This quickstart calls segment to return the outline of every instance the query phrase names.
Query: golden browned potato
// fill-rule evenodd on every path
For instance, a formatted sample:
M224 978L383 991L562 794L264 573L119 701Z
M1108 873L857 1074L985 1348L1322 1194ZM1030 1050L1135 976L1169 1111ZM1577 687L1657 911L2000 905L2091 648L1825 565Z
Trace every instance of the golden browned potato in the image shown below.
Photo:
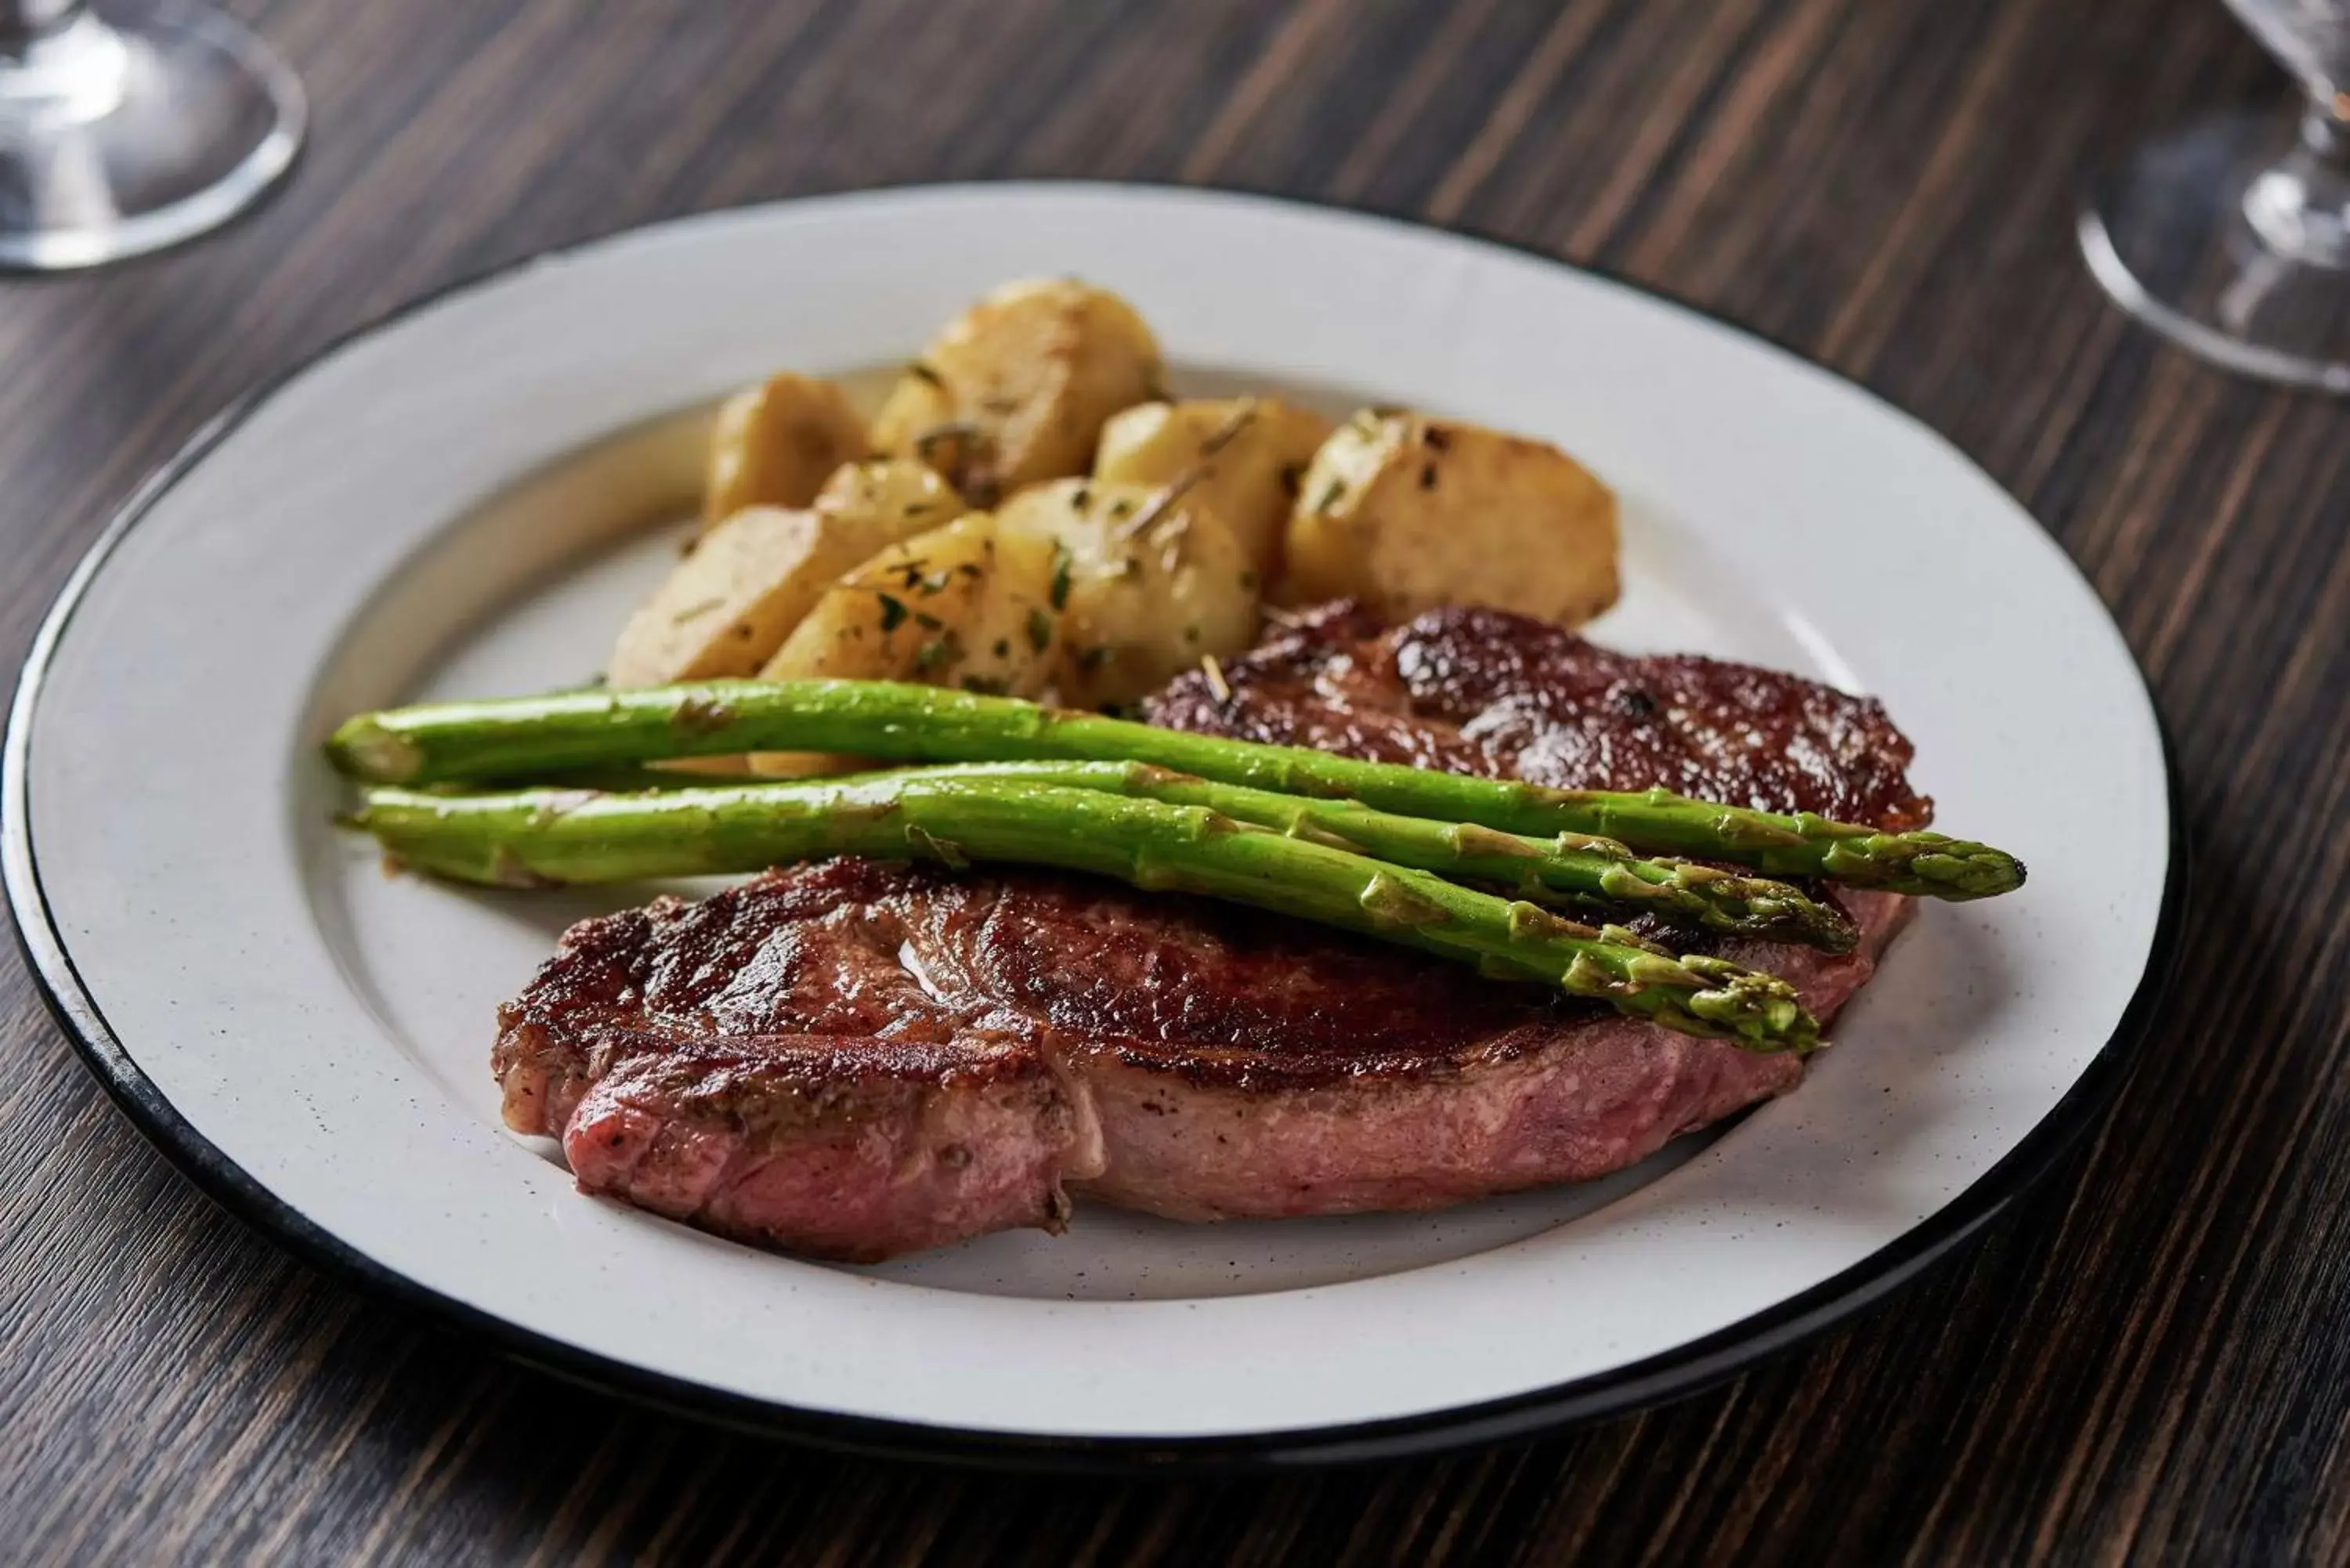
M712 437L703 504L704 525L712 527L747 505L806 507L837 468L868 456L873 451L864 421L839 389L829 382L786 373L730 398L722 408Z
M1201 504L1230 527L1263 576L1270 580L1280 569L1284 534L1304 472L1332 428L1328 419L1276 399L1256 398L1146 403L1123 410L1105 425L1092 473L1099 480L1154 486L1185 483L1187 496Z
M961 498L933 469L911 460L883 459L842 466L817 494L812 509L862 527L866 546L854 556L858 565L886 545L950 523L967 510ZM806 752L761 752L738 759L708 759L739 763L742 770L764 777L801 777L860 771L874 764L855 755Z
M1190 496L1164 488L1065 479L1024 491L1004 504L1000 514L1003 527L1047 536L1055 546L1052 596L1062 614L1063 647L1054 682L1063 701L1084 707L1135 701L1207 656L1225 657L1245 649L1253 642L1259 617L1260 578L1250 557L1221 519Z
M1031 696L1046 686L1059 639L1058 618L1053 607L1054 547L1045 536L1002 527L992 514L976 513L885 549L850 572L823 596L760 673L769 679L863 679L910 680L988 692Z
M623 628L606 668L609 683L624 687L662 684L677 680L746 676L755 673L836 577L871 552L862 531L813 511L755 507L739 511L702 536Z
M895 386L874 421L876 449L891 455L920 458L939 470L976 504L985 506L1022 485L1087 471L1105 421L1122 409L1160 395L1162 362L1155 337L1134 310L1116 296L1068 279L1014 282L988 295L944 329Z
M608 664L607 678L614 685L633 686L754 674L838 577L888 545L948 522L963 511L961 501L938 475L917 462L885 461L842 467L806 511L758 506L738 511L705 533L625 627Z
M1400 618L1445 603L1481 603L1574 627L1613 605L1618 592L1617 499L1606 485L1555 446L1479 426L1413 413L1364 411L1347 422L1322 446L1307 471L1287 530L1282 598L1288 604L1354 597L1388 617Z
M885 545L950 523L969 510L962 496L934 470L919 462L904 459L879 459L844 465L830 474L812 504L814 510L860 524L873 540L867 556Z

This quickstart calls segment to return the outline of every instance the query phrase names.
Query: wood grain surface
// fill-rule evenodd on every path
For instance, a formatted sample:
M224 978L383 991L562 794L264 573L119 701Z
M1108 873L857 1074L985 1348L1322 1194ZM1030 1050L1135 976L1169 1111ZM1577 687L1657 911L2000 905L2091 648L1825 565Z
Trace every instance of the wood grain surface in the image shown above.
M11 955L0 981L0 1560L64 1563L171 1562L983 1563L2350 1562L2350 408L2234 381L2159 346L2109 310L2075 260L2069 222L2082 174L2137 135L2205 108L2285 89L2215 0L372 0L235 4L292 57L315 99L316 139L288 192L251 222L186 251L96 277L0 283L0 655L14 662L68 568L137 479L236 394L419 292L546 246L705 207L886 182L1003 175L1129 177L1272 191L1419 215L1613 269L1748 324L1865 382L1942 431L2043 518L2116 611L2173 732L2198 869L2174 999L2090 1140L1987 1235L1888 1304L1726 1386L1633 1418L1443 1459L1272 1478L1015 1480L829 1456L702 1428L532 1372L290 1259L187 1187L92 1085Z

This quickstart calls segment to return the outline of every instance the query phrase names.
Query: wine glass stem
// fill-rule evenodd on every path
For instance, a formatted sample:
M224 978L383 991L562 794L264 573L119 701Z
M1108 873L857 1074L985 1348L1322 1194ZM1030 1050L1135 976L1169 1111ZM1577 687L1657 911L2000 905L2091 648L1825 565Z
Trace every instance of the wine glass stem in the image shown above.
M2331 269L2350 269L2350 121L2344 119L2342 96L2313 88L2296 141L2277 161L2250 180L2242 200L2242 213L2267 247L2293 261Z

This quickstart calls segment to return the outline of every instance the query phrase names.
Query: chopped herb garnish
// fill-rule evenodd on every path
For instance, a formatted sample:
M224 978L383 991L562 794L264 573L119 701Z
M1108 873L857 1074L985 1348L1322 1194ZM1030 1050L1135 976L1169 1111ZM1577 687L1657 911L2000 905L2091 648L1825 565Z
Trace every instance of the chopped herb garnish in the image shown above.
M1089 672L1099 670L1109 659L1112 651L1107 646L1097 646L1083 651L1078 658L1078 663L1081 669Z
M907 373L937 388L943 389L946 384L941 374L925 361L916 360L907 365Z
M1212 457L1225 447L1256 417L1257 410L1256 399L1242 399L1240 405L1225 422L1209 435L1199 449L1199 455L1202 460Z
M997 659L1004 659L1009 657L1010 649L1010 643L1009 639L1000 639L993 644L993 652Z
M951 653L949 638L938 637L927 640L917 649L914 664L918 672L928 674L937 670L947 662Z
M1343 480L1332 479L1326 484L1320 497L1315 504L1313 509L1316 514L1326 514L1345 495L1347 487Z
M969 857L959 844L932 835L918 825L909 824L905 829L908 841L955 870L967 869L970 864Z
M1052 618L1041 608L1032 608L1027 620L1027 635L1033 649L1040 654L1050 645L1053 630Z
M1423 465L1419 477L1419 487L1424 491L1432 491L1437 485L1437 471L1434 463L1430 462Z
M1057 611L1066 607L1072 586L1073 556L1066 542L1056 540L1055 545L1049 597L1053 608Z
M880 628L885 634L892 631L907 618L909 613L903 603L888 594L877 595L881 613Z
M957 483L971 501L982 507L993 503L993 477L985 472L992 444L983 431L967 421L945 421L919 433L914 440L915 454L920 461Z
M912 617L918 626L922 629L935 632L942 628L943 624L938 617L920 611L915 611Z

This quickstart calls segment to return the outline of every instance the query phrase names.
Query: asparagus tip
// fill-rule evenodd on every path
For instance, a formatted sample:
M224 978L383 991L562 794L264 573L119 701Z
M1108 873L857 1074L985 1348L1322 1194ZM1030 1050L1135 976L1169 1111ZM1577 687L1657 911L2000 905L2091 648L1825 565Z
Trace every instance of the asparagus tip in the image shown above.
M1915 877L1932 886L1945 899L1964 900L1999 896L2017 889L2025 882L2027 872L2022 863L2012 855L1983 844L1922 835L1908 868Z
M1679 966L1710 984L1684 997L1683 1004L1691 1014L1725 1031L1749 1050L1792 1051L1803 1055L1820 1047L1820 1024L1787 981L1766 972L1750 970L1720 959L1695 955L1679 959Z

